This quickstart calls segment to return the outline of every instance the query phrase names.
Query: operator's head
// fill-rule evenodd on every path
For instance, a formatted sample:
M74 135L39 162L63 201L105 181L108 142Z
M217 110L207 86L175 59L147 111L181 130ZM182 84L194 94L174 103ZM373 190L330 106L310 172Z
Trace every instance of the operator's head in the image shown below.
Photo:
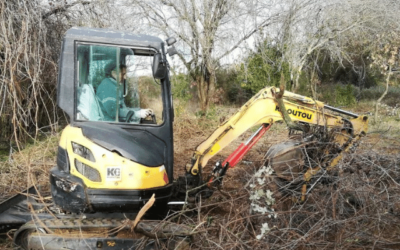
M115 67L111 72L111 76L115 79L117 80L117 73L119 70L119 80L121 84L126 78L126 65L122 64L119 65L119 69L118 71L118 67Z

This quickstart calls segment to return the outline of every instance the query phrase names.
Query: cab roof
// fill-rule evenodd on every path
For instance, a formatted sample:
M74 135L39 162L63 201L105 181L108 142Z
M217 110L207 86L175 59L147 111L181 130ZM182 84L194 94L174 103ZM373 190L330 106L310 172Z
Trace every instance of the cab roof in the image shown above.
M124 31L120 31L109 29L92 28L82 27L73 27L67 31L65 35L65 39L72 39L76 41L87 42L92 42L110 44L114 44L130 46L151 47L160 50L163 42L160 38L152 36L139 34L135 34L130 32Z

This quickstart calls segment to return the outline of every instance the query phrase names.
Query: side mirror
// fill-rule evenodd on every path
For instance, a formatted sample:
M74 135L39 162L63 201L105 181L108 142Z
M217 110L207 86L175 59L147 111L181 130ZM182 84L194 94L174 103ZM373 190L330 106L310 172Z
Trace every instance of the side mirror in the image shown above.
M170 56L172 56L178 53L175 47L173 46L171 46L171 47L167 49L167 54Z
M173 37L169 37L166 41L167 45L171 47L167 49L167 54L169 54L169 56L172 56L178 53L176 49L176 48L172 45L176 43L176 39Z
M160 53L158 53L154 55L153 62L152 70L153 72L153 77L157 79L162 79L166 76L167 70L166 63L163 61Z
M176 39L173 37L169 37L166 41L167 45L170 46L174 44L175 42L176 44Z

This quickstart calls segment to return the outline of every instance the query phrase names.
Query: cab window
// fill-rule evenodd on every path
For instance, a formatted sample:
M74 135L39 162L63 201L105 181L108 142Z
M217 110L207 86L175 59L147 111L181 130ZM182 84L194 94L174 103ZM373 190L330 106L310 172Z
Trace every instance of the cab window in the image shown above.
M135 49L113 46L78 44L77 48L76 69L76 77L77 81L76 85L76 120L87 121L110 122L153 125L162 123L162 113L163 109L161 93L161 86L153 80L151 69L154 52L141 49L139 53L135 53Z

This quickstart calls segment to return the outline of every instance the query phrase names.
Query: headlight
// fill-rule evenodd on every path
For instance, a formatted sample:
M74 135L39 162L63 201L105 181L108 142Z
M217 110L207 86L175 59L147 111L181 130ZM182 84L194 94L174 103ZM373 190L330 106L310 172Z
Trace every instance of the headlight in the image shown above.
M71 142L72 144L73 152L78 155L90 161L95 162L95 159L91 151L87 148L77 143L73 142Z
M75 160L75 166L78 172L90 180L94 182L101 182L101 177L99 171L83 163L76 159Z

